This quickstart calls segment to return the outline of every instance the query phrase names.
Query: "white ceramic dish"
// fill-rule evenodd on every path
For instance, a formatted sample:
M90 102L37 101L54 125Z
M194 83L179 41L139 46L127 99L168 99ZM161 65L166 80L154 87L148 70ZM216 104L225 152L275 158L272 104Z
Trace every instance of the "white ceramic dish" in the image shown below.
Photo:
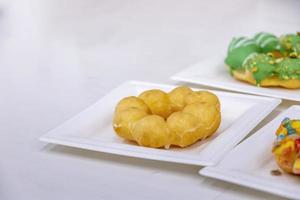
M216 166L206 167L200 170L200 174L206 176L248 187L293 199L300 199L300 177L293 176L285 173L279 176L271 175L270 170L279 169L271 152L273 142L275 138L275 132L283 118L287 117L300 119L300 106L293 106L282 113L272 121L236 147Z
M259 87L248 84L234 79L229 73L225 66L224 61L224 57L220 56L219 57L211 58L202 62L200 62L178 73L171 77L173 80L214 87L217 88L245 93L253 94L272 97L297 101L300 101L300 89L271 88Z
M112 121L114 108L118 101L127 96L133 95L137 95L143 91L149 89L157 88L165 91L169 91L175 86L171 86L133 81L130 81L123 84L113 90L93 105L66 122L57 128L49 132L40 138L40 140L51 143L104 152L128 156L157 160L205 166L215 165L221 158L239 142L264 118L282 101L280 100L271 98L215 91L215 94L220 98L222 114L222 122L220 127L216 133L210 138L183 149L177 148L172 148L168 150L162 149L155 149L143 147L137 145L123 140L116 135L112 127Z

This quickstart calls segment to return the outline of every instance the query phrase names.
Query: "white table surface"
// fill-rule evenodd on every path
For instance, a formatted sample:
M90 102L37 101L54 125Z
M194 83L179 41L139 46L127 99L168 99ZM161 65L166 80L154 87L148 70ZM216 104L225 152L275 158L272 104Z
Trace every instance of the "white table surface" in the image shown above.
M282 199L281 198L246 188L198 176L199 167L125 157L59 146L45 144L37 140L40 136L87 107L122 82L132 79L164 83L173 83L168 79L171 75L200 60L217 53L225 52L229 40L236 35L250 35L261 30L271 31L278 34L300 30L300 1L281 0L271 1L248 0L244 1L207 1L191 0L187 1L171 0L152 1L140 0L26 0L18 1L0 0L0 200L37 200L70 199L74 200L89 199L160 199L165 198L176 199ZM258 126L260 127L275 116L279 112L275 112ZM284 109L296 102L284 102L280 109Z

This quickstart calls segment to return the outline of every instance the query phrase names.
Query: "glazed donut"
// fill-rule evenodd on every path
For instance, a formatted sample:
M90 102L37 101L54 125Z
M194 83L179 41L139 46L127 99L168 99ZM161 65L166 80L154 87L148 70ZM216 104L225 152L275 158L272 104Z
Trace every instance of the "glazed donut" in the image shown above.
M229 69L232 76L237 79L254 85L268 87L282 87L291 89L300 88L300 33L283 35L279 38L269 33L262 32L257 34L252 38L238 37L240 38L234 38L230 43L225 61Z
M215 133L221 122L220 103L218 97L213 93L206 91L194 91L187 87L183 86L174 89L168 93L156 89L144 91L137 97L127 97L121 100L116 107L113 122L113 127L117 135L125 139L135 141L141 146L157 148L163 147L167 148L171 145L182 147L188 146L200 140L208 137Z
M274 143L272 152L273 152L276 161L279 167L286 172L289 173L296 175L300 175L300 120L292 120L288 118L285 118L280 125L276 132L277 137Z

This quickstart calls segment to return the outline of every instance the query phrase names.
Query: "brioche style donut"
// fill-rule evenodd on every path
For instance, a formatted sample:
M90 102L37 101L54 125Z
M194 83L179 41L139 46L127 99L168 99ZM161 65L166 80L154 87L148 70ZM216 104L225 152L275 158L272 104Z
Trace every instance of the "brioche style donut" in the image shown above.
M274 143L273 149L272 151L275 157L275 159L279 167L286 172L292 174L296 175L300 175L300 120L292 120L288 118L285 118L280 125L276 132L277 137Z
M184 86L180 86L167 93L163 91L156 89L144 91L137 97L131 96L123 99L116 105L113 123L113 127L117 135L127 140L135 141L141 146L157 148L163 147L167 148L171 145L182 147L188 146L202 139L204 139L214 134L220 125L221 121L220 104L218 97L213 93L206 91L194 91L189 88Z
M279 38L274 35L269 33L262 32L257 34L252 38L241 37L232 39L230 43L225 61L229 68L231 75L238 80L244 81L254 85L268 87L282 87L291 89L300 88L300 34L288 34L284 35Z

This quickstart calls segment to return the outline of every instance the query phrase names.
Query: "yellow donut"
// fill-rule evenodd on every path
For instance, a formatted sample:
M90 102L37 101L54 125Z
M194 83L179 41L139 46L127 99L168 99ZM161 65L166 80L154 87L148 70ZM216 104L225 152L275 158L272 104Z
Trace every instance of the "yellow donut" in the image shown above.
M218 97L212 93L205 91L193 92L190 88L182 86L173 89L169 94L157 89L145 91L138 96L140 97L127 97L121 100L117 105L115 111L113 127L117 134L121 137L130 140L136 141L139 145L153 148L168 147L171 145L182 147L188 146L215 133L219 126L221 121L220 104Z

